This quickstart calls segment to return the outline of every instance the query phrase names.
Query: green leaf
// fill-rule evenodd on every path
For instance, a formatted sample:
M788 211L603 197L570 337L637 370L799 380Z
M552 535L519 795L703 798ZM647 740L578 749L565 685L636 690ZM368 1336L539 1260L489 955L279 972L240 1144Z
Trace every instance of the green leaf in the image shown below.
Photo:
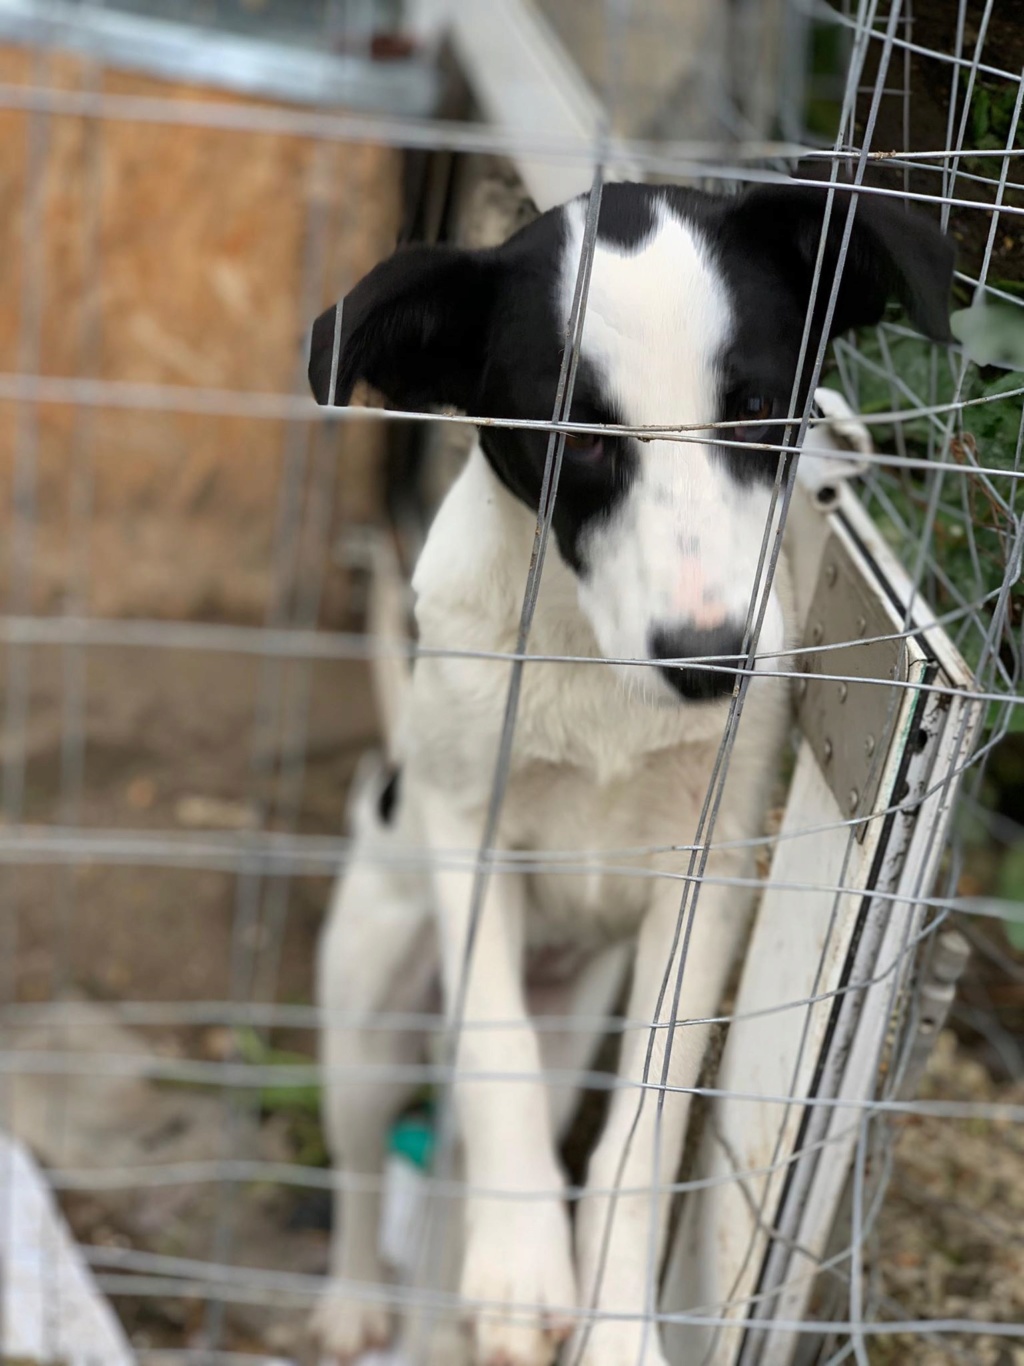
M976 88L972 110L972 126L976 144L980 142L989 132L991 121L991 97L988 90L980 83Z
M277 1066L311 1066L316 1060L309 1055L269 1047L255 1031L248 1027L238 1027L235 1032L239 1051L246 1062L252 1065L272 1067ZM315 1083L294 1085L269 1083L258 1089L261 1106L269 1110L301 1111L318 1114L320 1102L320 1086Z
M996 365L1012 370L1024 370L1024 311L1017 305L978 299L968 308L955 311L950 317L950 326L954 336L961 342L968 357L978 366ZM1020 385L1019 375L1016 388Z

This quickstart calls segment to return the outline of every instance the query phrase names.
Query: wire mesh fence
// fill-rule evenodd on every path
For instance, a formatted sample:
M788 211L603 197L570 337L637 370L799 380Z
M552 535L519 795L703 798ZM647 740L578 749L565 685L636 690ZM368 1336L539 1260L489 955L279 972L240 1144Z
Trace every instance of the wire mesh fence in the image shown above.
M614 1173L604 1194L674 1202L664 1259L646 1227L641 1311L673 1363L1015 1362L1024 1350L1022 958L1021 528L1024 27L1009 0L677 5L640 3L462 6L221 6L195 13L84 3L0 6L7 306L0 310L0 455L5 465L2 648L2 1132L33 1149L137 1361L313 1360L307 1322L324 1292L330 1193L382 1189L393 1220L409 1142L431 1145L425 1230L389 1232L401 1275L348 1287L357 1302L394 1307L420 1327L458 1327L469 1310L449 1264L470 1179L460 1166L450 1104L459 1034L518 1025L466 1013L474 929L449 1009L379 1010L369 1025L423 1044L377 1078L417 1092L386 1170L331 1172L321 1121L320 1027L352 1022L313 1003L314 945L332 885L352 855L346 800L365 750L384 747L373 681L415 657L500 663L503 717L481 836L466 846L407 848L401 870L445 869L471 880L471 928L495 878L670 880L679 908L654 1016L535 1020L538 1033L605 1035L600 1052L567 1070L584 1097L563 1145L570 1208L603 1191L585 1169L608 1097L627 1091L661 1116L674 1087L652 1047L678 1020L711 1033L682 1164L662 1185L631 1193ZM707 439L707 424L580 424L571 409L605 187L624 175L729 192L782 178L857 186L858 198L912 200L957 241L955 346L934 345L898 319L814 349L813 304L835 308L837 280L816 272L802 344L817 388L843 394L858 422L821 454L821 478L801 485L791 455L827 424L829 396L788 409L759 444L778 461L741 654L696 665L737 680L697 822L664 846L506 848L500 832L529 671L610 666L538 646L530 627L557 549L552 534L567 431L669 443L676 460ZM391 250L395 238L491 243L530 219L547 189L589 194L555 407L530 421L312 404L305 381L309 323ZM435 648L372 630L383 544L414 558L461 449L488 423L549 433L535 544L511 652ZM721 828L722 794L755 675L864 687L849 640L896 649L894 672L876 672L865 779L836 799L804 696L766 829L753 836ZM701 906L729 884L761 900L743 971L710 1016L687 1009L685 949ZM66 1313L75 1294L46 1223L38 1360L97 1360ZM0 1195L3 1347L13 1353L17 1328L19 1150L4 1148ZM808 635L766 659L755 646L774 578L790 560ZM882 600L879 618L813 636L830 564ZM653 1041L638 1075L615 1076L617 1046L635 1036ZM579 1303L570 1362L611 1310ZM549 111L546 82L579 94L560 123ZM489 96L505 71L519 117ZM779 958L764 944L781 923L792 940ZM439 1350L467 1350L460 1329Z

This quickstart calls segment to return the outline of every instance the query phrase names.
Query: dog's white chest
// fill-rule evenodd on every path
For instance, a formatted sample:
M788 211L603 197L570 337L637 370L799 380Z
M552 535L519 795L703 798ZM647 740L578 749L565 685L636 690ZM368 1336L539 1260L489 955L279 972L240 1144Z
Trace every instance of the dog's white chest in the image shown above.
M534 518L499 485L479 449L475 451L437 516L414 577L422 655L417 664L408 734L417 758L448 787L464 793L469 800L485 800L492 781L513 666L506 659L515 652L532 546ZM578 582L550 543L530 632L515 721L512 772L517 775L538 765L577 772L582 782L602 788L639 771L645 756L722 730L722 712L696 712L643 699L651 678L642 663L624 675L600 655L596 639L578 604Z

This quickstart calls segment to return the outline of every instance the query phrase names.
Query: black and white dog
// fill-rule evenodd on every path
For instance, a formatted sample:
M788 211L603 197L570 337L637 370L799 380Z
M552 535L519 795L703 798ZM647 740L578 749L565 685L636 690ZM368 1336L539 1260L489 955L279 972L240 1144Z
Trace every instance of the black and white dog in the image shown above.
M467 1185L460 1294L473 1303L472 1357L481 1366L546 1366L575 1331L574 1366L651 1366L664 1360L649 1304L648 1267L664 1243L668 1201L649 1192L674 1181L709 1026L688 1023L713 1017L748 922L750 861L742 842L758 833L788 712L787 690L779 677L752 678L727 773L705 882L684 933L677 932L688 854L719 748L736 675L684 661L739 656L779 459L759 445L779 440L795 385L799 409L826 317L850 200L836 193L825 234L823 266L803 377L796 370L828 198L823 188L771 184L730 198L666 187L614 184L604 189L571 415L578 424L718 427L686 442L577 434L566 440L548 555L529 642L530 653L614 663L536 662L525 665L509 780L496 842L510 856L490 878L468 968L456 1054L455 1103ZM514 651L545 463L546 433L486 426L434 523L413 579L421 645L404 713L400 781L361 805L353 860L335 894L319 955L319 1002L345 1022L325 1027L326 1121L334 1163L347 1174L379 1178L389 1124L411 1094L405 1080L423 1047L415 1032L375 1026L379 1012L421 1012L438 977L450 1010L465 966L473 868L490 795L510 666L495 655ZM404 410L451 405L483 418L550 419L582 248L587 202L584 197L543 215L498 249L408 248L377 267L314 325L309 376L318 401L344 404L364 378ZM828 336L878 320L894 298L924 334L946 340L953 250L935 228L879 197L859 196ZM383 1279L377 1252L379 1201L370 1181L347 1192L335 1226L330 1287L316 1318L324 1350L344 1362L390 1335L380 1296L359 1299L360 1286ZM617 1086L571 1227L556 1144L577 1099L564 1076L586 1069L627 970L631 972L628 1019L648 1024L661 1013L662 1028L624 1030ZM783 562L772 587L756 648L765 660L793 643L790 586ZM577 1020L563 1032L535 1028L537 1014ZM661 1103L638 1083L664 1079L670 1089ZM427 849L435 863L427 874L409 856ZM516 851L537 851L525 872L515 868ZM568 870L544 855L576 850ZM681 966L680 1014L668 1016Z

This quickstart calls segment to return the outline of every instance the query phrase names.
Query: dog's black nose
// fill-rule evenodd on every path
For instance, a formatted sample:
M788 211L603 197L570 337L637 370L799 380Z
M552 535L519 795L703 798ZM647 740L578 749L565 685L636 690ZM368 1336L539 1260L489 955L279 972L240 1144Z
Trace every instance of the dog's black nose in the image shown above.
M664 678L681 697L690 701L706 701L728 696L734 689L736 667L740 664L743 639L743 625L727 623L712 629L689 627L656 628L650 635L650 649L652 658L694 662L667 665L660 668Z

